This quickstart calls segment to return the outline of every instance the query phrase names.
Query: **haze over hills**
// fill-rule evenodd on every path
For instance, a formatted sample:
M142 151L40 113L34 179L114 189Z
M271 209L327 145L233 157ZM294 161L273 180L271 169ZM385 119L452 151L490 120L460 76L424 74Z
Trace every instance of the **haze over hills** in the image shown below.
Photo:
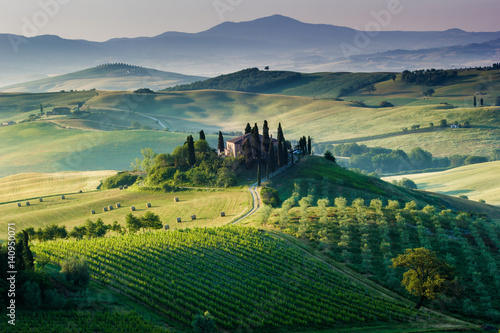
M133 90L144 87L157 90L181 84L187 84L207 78L196 76L190 76L169 72L165 72L153 69L123 64L106 64L76 72L9 86L0 88L4 92L30 92L34 93L51 92L57 92L63 90L87 90L91 89L106 90L121 90L119 91Z
M500 32L467 32L457 29L433 32L416 32L392 31L367 34L350 28L321 24L308 24L283 16L276 15L247 22L226 22L205 31L196 33L169 32L153 37L127 38L112 39L105 42L94 42L83 40L69 40L49 35L27 38L9 34L0 34L0 87L42 78L48 74L67 73L104 63L123 62L146 67L195 75L214 76L221 73L227 73L246 67L258 67L269 66L273 68L306 72L319 71L342 71L395 70L419 68L423 63L414 63L412 57L405 57L393 65L391 59L381 59L379 63L373 64L373 57L359 58L355 56L395 50L415 50L456 46L463 46L463 51L448 57L439 63L442 67L465 66L472 60L478 61L478 57L468 52L477 49L472 43L483 43L500 38ZM480 61L493 62L491 52L479 57Z

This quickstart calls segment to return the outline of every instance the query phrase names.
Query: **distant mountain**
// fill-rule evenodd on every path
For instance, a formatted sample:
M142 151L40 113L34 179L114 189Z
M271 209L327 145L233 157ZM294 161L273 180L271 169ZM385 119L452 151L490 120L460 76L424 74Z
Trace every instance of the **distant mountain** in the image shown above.
M181 75L177 73L165 72L157 70L124 64L107 64L80 71L29 82L17 84L0 88L1 92L30 92L34 93L49 92L57 92L63 90L88 90L92 89L105 90L133 90L144 87L156 90L162 89L173 86L187 84L206 79L206 77Z
M457 29L435 32L410 32L398 31L380 32L375 35L348 28L331 25L305 23L283 16L276 15L245 22L226 22L205 31L197 33L167 32L154 37L126 38L111 39L105 42L94 42L82 40L69 40L47 35L29 38L6 34L0 34L0 87L27 81L27 77L40 78L50 74L66 73L104 63L119 62L135 64L140 66L195 75L214 76L239 70L243 68L271 66L272 69L306 72L323 71L362 71L366 69L362 66L352 69L351 57L399 49L404 50L428 49L481 43L500 38L500 32L467 32ZM446 67L467 62L469 58L464 52L460 57L450 57ZM389 62L384 70L399 70L401 65L392 68ZM404 65L414 69L409 58Z
M436 48L413 50L393 50L374 54L353 56L347 61L343 61L343 66L348 70L380 71L384 71L389 69L399 71L407 69L440 68L464 68L480 66L489 66L499 61L500 39L497 39L482 43L476 43L465 45L451 46Z

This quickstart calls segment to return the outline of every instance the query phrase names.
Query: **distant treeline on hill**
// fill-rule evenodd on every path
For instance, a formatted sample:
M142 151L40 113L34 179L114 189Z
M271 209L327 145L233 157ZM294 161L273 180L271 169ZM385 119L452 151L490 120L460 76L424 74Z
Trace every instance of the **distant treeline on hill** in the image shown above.
M332 152L335 156L350 157L349 166L350 168L362 170L368 173L374 172L381 173L396 173L406 171L424 170L434 168L446 168L488 162L488 157L467 155L455 155L450 157L438 158L434 158L431 153L424 150L418 147L412 149L408 154L400 149L395 150L379 147L368 147L365 145L359 145L355 143L350 143L346 144L340 144L333 147Z
M411 71L405 70L402 74L402 81L411 84L415 84L431 86L434 85L443 84L447 80L456 77L459 73L455 70L446 70L438 69L440 70L432 69L427 69L425 70L419 70Z
M166 88L165 91L173 91L196 90L208 89L242 91L243 92L259 92L277 87L281 85L293 82L301 78L301 73L282 71L261 71L257 68L250 68L241 71L225 75L202 81L198 81L190 84L180 85L174 87Z
M141 66L133 65L122 63L108 63L104 64L101 64L96 66L97 68L104 67L122 68L142 68Z

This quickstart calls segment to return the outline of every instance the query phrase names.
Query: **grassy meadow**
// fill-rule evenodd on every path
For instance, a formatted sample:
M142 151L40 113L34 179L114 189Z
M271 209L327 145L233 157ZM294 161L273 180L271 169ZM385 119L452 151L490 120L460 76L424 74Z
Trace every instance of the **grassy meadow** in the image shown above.
M440 172L436 172L419 174L413 174L398 176L386 177L382 178L387 181L398 180L404 177L413 180L417 185L419 189L440 193L453 196L465 195L471 200L477 201L481 199L492 205L500 205L500 161L469 165Z
M108 177L116 174L116 171L90 171L88 172L71 172L49 173L39 173L19 174L0 178L0 204L16 200L31 199L46 196L50 196L59 194L76 193L81 190L84 192L94 191L98 189L102 181Z
M23 207L17 207L17 202L1 204L0 225L5 226L9 223L15 223L18 230L31 226L37 228L53 223L66 226L68 230L82 224L89 218L93 221L100 217L106 224L112 224L115 220L125 227L125 216L131 212L130 207L135 205L136 211L133 215L142 216L146 211L150 211L160 216L162 223L170 225L171 229L194 227L216 226L226 224L249 211L252 204L250 193L245 189L219 190L187 190L174 193L154 192L142 192L140 188L136 187L125 190L114 189L90 192L67 194L64 200L58 195L52 195L42 196L44 201L39 203L38 199L30 201L30 206L26 206L24 201L21 201ZM111 211L103 212L103 208L111 205L115 208ZM181 217L182 223L176 223L176 217ZM196 215L197 219L191 222L191 215ZM174 197L179 197L180 202L174 202ZM222 211L226 213L225 217L219 216ZM146 207L147 202L152 204L151 208ZM122 207L116 208L116 203L120 203ZM96 214L91 215L91 210L95 210Z

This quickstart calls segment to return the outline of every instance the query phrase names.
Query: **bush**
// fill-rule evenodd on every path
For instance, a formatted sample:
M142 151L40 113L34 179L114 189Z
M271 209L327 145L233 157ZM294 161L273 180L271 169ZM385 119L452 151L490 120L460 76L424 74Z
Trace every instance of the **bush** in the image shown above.
M465 159L464 164L466 165L482 163L488 162L489 161L487 157L481 156L469 156Z
M279 194L278 191L272 188L268 187L262 187L261 190L261 196L263 203L267 205L271 205L273 207L278 207L280 204Z
M331 151L327 150L328 151L325 151L324 155L325 159L326 159L335 163L336 161L335 157L334 156Z
M35 309L39 307L41 304L41 291L39 285L34 281L27 281L23 286L23 299L24 303L27 307L31 309Z
M459 195L459 198L468 199L470 199L465 195Z
M399 186L401 186L410 189L416 189L418 188L416 184L416 183L411 180L406 178L402 178L397 184Z
M395 106L391 103L387 101L381 101L379 104L380 107L393 107Z
M133 175L128 172L124 171L123 172L119 172L115 175L108 178L103 182L103 188L106 189L118 188L119 186L123 186L125 185L129 186L133 184L134 184L138 177L137 175Z
M199 314L195 316L193 321L192 323L193 331L196 333L211 333L216 332L217 328L216 329L216 324L214 319L208 311L207 311L203 314Z
M353 100L350 101L352 106L359 107L366 107L366 104L361 101Z
M86 259L73 257L63 262L62 265L61 273L63 273L67 281L72 281L75 286L79 285L80 286L87 286L90 280L90 276L87 264L85 260Z

